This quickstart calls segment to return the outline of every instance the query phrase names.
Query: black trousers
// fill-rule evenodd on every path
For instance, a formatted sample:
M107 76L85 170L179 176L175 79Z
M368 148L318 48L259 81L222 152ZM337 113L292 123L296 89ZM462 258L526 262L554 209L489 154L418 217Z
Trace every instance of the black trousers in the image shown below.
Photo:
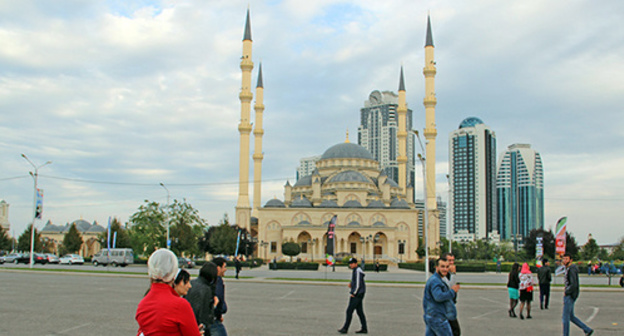
M461 335L461 331L458 320L449 320L449 323L451 327L453 334L453 336L459 336Z
M541 283L539 284L540 290L540 304L542 304L546 307L550 306L549 305L550 291L550 283Z
M348 306L346 312L346 318L344 326L343 325L342 329L347 331L351 323L352 317L354 310L355 310L360 320L361 325L361 329L367 331L367 325L366 318L364 314L363 305L364 294L360 294L350 297Z

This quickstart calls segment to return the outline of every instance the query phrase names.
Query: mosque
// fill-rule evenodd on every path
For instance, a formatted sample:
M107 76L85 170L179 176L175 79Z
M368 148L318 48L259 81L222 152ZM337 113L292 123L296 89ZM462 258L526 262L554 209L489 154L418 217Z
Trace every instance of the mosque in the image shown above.
M407 184L407 152L406 139L409 132L406 121L407 108L405 87L402 67L400 73L398 102L397 161L399 165L398 181L390 180L367 149L348 140L330 147L324 152L311 175L302 177L293 185L286 181L283 200L272 199L261 207L262 137L264 133L262 122L264 112L262 70L260 64L256 88L255 119L252 127L250 116L253 94L251 90L251 73L253 69L250 14L248 9L243 40L243 53L241 58L242 86L240 94L241 116L238 128L240 135L239 195L235 211L235 222L239 227L247 229L257 243L256 257L268 260L285 258L280 248L284 242L297 242L301 247L300 259L311 261L324 259L329 221L336 214L336 256L340 258L350 256L385 262L414 261L418 259L418 219L425 211L416 209L413 198L413 186ZM426 120L423 134L426 140L426 167L427 191L426 204L429 222L427 233L427 241L431 252L437 245L440 237L435 186L435 108L436 102L434 86L435 68L431 24L428 18L425 51L425 66L423 70L426 92L424 101ZM253 193L253 205L249 202L249 182L250 156L254 164ZM253 130L254 140L254 154L250 155L250 138Z

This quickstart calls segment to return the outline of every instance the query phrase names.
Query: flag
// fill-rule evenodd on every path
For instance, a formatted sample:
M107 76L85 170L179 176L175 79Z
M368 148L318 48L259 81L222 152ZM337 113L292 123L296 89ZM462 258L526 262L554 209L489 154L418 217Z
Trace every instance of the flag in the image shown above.
M116 246L117 231L115 231L113 237L113 248L112 246L113 250Z
M337 218L335 214L330 221L328 228L327 234L326 257L326 261L327 265L334 265L335 261L334 259L335 249L335 229Z
M108 223L108 227L107 232L108 230L107 237L107 247L109 251L109 255L110 254L110 250L111 246L110 242L111 234L111 219L109 216Z
M36 201L35 218L37 219L41 219L42 217L43 197L43 190L41 189L37 189L36 197Z
M566 249L566 225L567 217L563 217L558 220L558 221L556 225L556 253L562 255L565 253Z
M235 257L239 256L238 255L239 245L240 244L241 230L239 229L237 237L237 242L236 244Z

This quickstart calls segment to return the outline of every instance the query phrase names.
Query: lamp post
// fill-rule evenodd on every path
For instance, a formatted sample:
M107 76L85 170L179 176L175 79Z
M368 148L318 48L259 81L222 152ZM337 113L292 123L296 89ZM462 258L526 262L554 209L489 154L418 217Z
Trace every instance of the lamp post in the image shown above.
M362 263L362 268L364 271L365 265L365 243L367 243L372 240L372 235L369 235L365 237L360 237L360 240L362 244L362 260L361 265Z
M169 214L168 210L169 212L170 193L167 187L161 181L160 186L162 187L166 190L167 194L167 203L166 222L167 223L166 230L167 228L166 235L167 233L166 240L166 245L167 249L170 249L171 245L170 238L170 231Z
M425 281L429 278L429 259L428 236L428 228L429 220L427 198L427 188L426 167L426 159L424 155L425 151L424 147L420 138L419 133L416 129L411 131L416 135L423 154L419 153L418 157L422 165L424 201L423 203L424 207L424 221L425 255Z
M38 171L39 169L53 162L48 161L43 164L37 167L24 153L20 155L33 167L34 173L31 170L30 174L33 178L34 182L34 187L33 210L33 218L31 228L31 233L30 256L30 262L29 267L32 268L33 266L34 242L35 232L35 221L37 217L37 197Z

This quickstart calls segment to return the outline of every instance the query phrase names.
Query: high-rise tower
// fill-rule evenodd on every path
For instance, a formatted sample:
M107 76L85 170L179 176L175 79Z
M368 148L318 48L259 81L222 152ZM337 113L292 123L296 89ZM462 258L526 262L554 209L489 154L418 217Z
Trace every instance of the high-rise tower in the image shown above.
M254 135L254 152L253 156L254 164L254 184L253 203L252 216L257 217L258 210L261 206L261 176L263 155L262 148L262 138L264 133L263 126L263 113L264 109L263 100L263 90L262 67L261 62L259 66L258 79L256 89L256 102L254 108L255 112Z
M239 193L236 211L235 223L241 227L249 229L250 225L251 210L249 198L250 135L252 128L250 121L250 117L251 101L253 97L251 90L251 73L254 65L252 61L252 44L250 20L250 13L247 9L247 14L243 40L243 49L240 66L242 73L242 85L239 97L241 104L241 116L238 128L240 134L239 167Z
M496 134L477 117L469 117L462 121L458 129L452 132L449 139L449 175L452 193L449 206L453 209L451 220L452 239L458 241L472 241L476 239L499 239L496 212Z
M543 168L540 154L531 148L530 144L512 144L500 158L498 165L496 182L497 194L498 223L501 239L513 239L515 235L514 243L528 236L531 229L544 229L544 200L543 195L544 191Z
M436 174L435 170L436 158L436 147L435 143L437 134L435 119L435 108L437 101L435 94L435 80L436 70L434 58L434 47L432 34L430 17L428 15L425 50L425 65L423 69L423 73L425 78L425 97L423 101L425 109L425 123L424 136L426 140L426 154L426 183L427 195L426 204L429 216L428 245L431 248L435 248L440 238L439 215L437 210L436 189Z

